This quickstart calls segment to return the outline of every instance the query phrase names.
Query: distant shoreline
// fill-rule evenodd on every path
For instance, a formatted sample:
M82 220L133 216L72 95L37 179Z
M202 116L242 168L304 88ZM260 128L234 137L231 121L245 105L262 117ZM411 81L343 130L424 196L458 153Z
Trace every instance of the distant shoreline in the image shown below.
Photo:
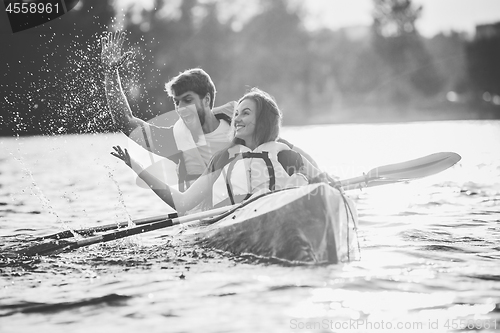
M335 111L319 113L313 115L309 118L305 117L287 117L286 111L284 118L284 126L291 126L295 127L300 126L323 125L348 124L371 124L394 123L402 123L436 121L484 120L500 120L500 107L473 107L469 105L461 105L456 107L440 108L442 107L426 108L402 108L390 107L386 108L376 107L348 107L342 108L342 111ZM33 136L48 135L52 136L70 134L94 134L92 133L74 133L70 132L62 134L47 134L32 132L26 132L17 134L13 133L3 132L0 137ZM115 133L115 131L103 131L95 133Z
M420 109L414 108L403 110L393 107L384 109L376 108L363 108L358 107L346 108L350 111L337 112L323 113L315 115L308 119L291 119L289 122L285 121L285 125L295 126L300 125L337 124L367 124L390 123L436 121L471 120L496 120L500 119L500 107L476 108L469 106L461 106L453 108L436 108Z

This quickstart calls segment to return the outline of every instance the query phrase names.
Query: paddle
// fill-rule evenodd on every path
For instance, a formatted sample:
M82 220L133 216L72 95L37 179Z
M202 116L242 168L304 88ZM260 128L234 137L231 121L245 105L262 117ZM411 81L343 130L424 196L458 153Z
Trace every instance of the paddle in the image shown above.
M63 240L57 240L35 245L28 248L17 251L14 255L28 256L56 254L61 252L68 251L90 245L114 240L142 233L185 223L192 222L211 217L218 216L210 220L210 223L214 223L223 218L231 214L235 211L266 195L273 192L266 192L255 196L239 204L235 204L231 206L226 206L185 216L161 220L127 229L117 231L106 234L73 241ZM154 217L150 219L155 219L160 217Z
M90 236L94 234L94 233L108 231L116 229L125 228L129 226L129 222L119 222L101 226L89 227L89 228L73 230L68 230L62 231L57 233L36 238L32 239L32 241L41 241L49 239L57 239L55 240L74 237L76 233L81 236ZM157 216L153 217L134 220L132 222L137 226L168 219L173 219L178 217L177 213L169 213L171 214Z
M42 243L16 252L18 255L29 256L54 254L79 248L85 246L114 240L142 233L185 223L192 222L222 214L217 219L221 218L242 205L235 204L237 205L222 207L189 215L180 217L162 219L149 223L126 229L120 230L105 234L86 238L79 240L59 240ZM157 219L161 217L151 218L153 219Z
M340 181L340 186L345 190L359 189L365 187L377 186L395 183L423 177L438 173L450 167L456 163L461 159L460 155L450 152L440 152L416 159L400 163L377 167L371 170L365 175ZM48 239L61 239L74 237L75 233L84 236L89 236L95 233L128 227L128 222L116 223L75 230L74 231L68 230L53 234L36 238L33 241L42 241ZM177 217L177 213L171 213L171 214L135 220L132 222L138 226L167 219L172 219Z
M259 195L239 205L224 207L177 218L176 213L154 217L135 220L136 227L74 241L59 240L33 246L17 252L17 254L29 256L34 255L40 255L63 252L98 243L111 241L129 236L172 226L215 216L222 213L213 222L222 218L262 196ZM441 152L405 162L382 166L372 169L365 175L340 181L338 184L345 190L389 184L425 177L445 170L457 163L462 158L458 154L450 152ZM128 226L127 222L95 227L75 231L81 234L91 234L95 232L110 230ZM71 231L63 231L63 232L38 238L42 240L52 238L60 239L75 236Z
M447 169L460 161L461 156L452 152L440 152L416 159L404 162L382 166L372 169L368 173L361 176L340 181L340 185L344 190L357 189L367 187L383 185L411 180L424 177L438 173Z

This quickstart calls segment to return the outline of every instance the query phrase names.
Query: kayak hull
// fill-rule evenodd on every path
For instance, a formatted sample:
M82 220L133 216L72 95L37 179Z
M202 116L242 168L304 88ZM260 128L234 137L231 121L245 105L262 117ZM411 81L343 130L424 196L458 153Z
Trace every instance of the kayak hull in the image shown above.
M251 202L236 210L224 218L206 228L202 235L198 235L197 243L205 247L213 248L229 252L238 255L253 255L259 257L278 259L291 262L317 264L326 263L336 263L359 259L359 249L356 231L357 227L357 216L355 207L351 200L335 189L326 184L320 183L271 193Z

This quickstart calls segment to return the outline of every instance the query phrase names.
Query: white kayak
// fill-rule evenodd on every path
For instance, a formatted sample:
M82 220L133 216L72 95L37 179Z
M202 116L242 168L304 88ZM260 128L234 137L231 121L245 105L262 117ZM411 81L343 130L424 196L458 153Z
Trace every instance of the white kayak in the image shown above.
M291 262L315 264L344 262L359 259L359 249L357 235L357 214L356 209L352 201L336 189L324 183L320 183L271 193L249 202L217 222L196 231L196 242L202 246L222 250L238 255L253 255L258 257L278 259Z

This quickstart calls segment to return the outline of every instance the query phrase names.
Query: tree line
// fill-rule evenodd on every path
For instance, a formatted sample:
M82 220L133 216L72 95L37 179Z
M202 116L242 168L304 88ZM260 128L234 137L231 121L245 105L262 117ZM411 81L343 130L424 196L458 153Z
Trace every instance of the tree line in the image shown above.
M0 133L4 135L81 133L113 131L114 127L106 108L100 54L99 39L104 32L120 28L126 30L128 41L125 49L134 51L135 56L122 71L123 83L134 113L145 120L175 108L164 91L164 83L181 71L194 67L202 67L211 75L217 87L216 105L239 98L249 87L257 86L271 93L283 109L286 124L299 124L319 122L362 122L470 117L475 118L498 118L500 99L500 23L484 27L486 32L471 39L461 33L440 34L432 38L425 38L420 35L416 26L422 10L410 0L374 0L373 23L371 27L353 27L334 31L327 29L309 31L304 26L305 8L294 0L262 0L254 2L255 7L252 16L242 18L240 10L227 14L229 6L244 5L242 1L154 0L153 9L138 12L131 8L125 8L123 21L117 21L121 8L113 7L113 1L80 1L79 7L53 22L20 33L9 34L4 23L0 37L7 52L2 58L0 85L2 112L0 116Z

